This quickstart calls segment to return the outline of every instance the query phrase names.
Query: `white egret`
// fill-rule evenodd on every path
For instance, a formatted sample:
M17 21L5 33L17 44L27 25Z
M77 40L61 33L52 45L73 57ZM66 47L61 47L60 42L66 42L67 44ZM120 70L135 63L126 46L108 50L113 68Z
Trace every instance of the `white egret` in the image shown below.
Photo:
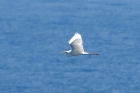
M80 34L79 33L75 33L75 35L70 39L69 43L71 47L72 50L67 50L69 51L60 52L66 54L66 56L70 57L71 56L85 55L100 55L97 53L92 53L84 52L84 49L82 44L83 44L82 38Z

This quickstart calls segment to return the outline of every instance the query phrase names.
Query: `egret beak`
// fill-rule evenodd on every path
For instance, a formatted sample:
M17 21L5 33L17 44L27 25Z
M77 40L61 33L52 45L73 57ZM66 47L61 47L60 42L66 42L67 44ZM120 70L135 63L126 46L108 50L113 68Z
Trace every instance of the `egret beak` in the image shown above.
M65 50L64 52L60 52L61 54L65 54Z

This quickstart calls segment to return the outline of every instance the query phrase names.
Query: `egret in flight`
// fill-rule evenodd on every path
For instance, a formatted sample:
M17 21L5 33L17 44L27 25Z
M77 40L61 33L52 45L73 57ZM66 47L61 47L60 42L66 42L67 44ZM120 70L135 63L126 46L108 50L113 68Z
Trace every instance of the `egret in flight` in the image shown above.
M62 52L61 53L67 54L65 55L69 57L72 56L85 55L100 55L97 53L92 53L84 52L84 49L82 44L83 44L82 38L80 34L79 33L75 33L75 35L70 39L69 43L71 47L71 50L66 51Z

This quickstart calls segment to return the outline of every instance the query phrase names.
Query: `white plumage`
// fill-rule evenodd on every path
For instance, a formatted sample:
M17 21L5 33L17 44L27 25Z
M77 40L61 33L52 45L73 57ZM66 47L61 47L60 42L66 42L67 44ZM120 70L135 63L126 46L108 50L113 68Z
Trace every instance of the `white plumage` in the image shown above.
M68 57L72 56L85 55L98 55L98 53L92 53L84 52L83 43L81 35L79 33L75 33L75 35L70 39L69 43L71 47L72 50L70 50L62 52L60 53L65 53Z

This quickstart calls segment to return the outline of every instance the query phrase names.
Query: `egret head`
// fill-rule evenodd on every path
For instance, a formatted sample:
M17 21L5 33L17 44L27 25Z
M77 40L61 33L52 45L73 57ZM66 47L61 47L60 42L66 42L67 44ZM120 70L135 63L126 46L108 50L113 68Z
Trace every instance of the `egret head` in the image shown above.
M63 54L67 54L71 52L71 50L66 51L60 52Z
M71 50L67 50L69 51L64 51L60 53L65 54L67 55L65 56L69 56L67 57L71 56Z

